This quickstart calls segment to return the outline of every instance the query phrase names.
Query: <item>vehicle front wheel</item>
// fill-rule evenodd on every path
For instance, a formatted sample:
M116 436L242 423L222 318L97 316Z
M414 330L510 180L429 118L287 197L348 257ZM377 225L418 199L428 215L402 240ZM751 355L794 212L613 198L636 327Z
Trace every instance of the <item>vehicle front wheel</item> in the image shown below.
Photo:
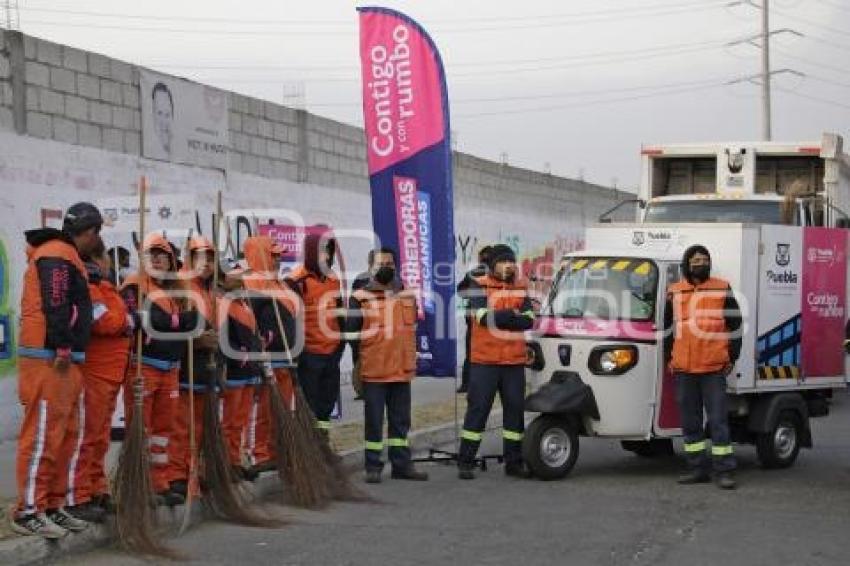
M762 467L768 469L786 468L793 465L799 453L803 436L803 424L801 416L794 410L784 410L779 415L775 424L770 431L758 434L756 440L757 455Z
M571 471L575 464L579 453L579 444L578 435L574 425L568 418L556 415L541 415L530 424L524 436L523 443L523 458L535 476L543 480L554 480L563 478Z

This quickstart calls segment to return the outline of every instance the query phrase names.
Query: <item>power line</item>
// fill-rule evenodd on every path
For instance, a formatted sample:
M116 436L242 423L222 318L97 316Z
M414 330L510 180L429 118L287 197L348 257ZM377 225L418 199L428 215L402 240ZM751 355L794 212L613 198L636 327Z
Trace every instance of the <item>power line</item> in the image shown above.
M774 10L775 13L791 19L796 23L817 28L837 34L845 36L850 36L850 31L829 26L803 17L778 10Z
M716 8L725 6L726 0L693 0L689 2L680 1L650 4L644 4L638 7L620 8L581 12L502 17L477 17L468 20L454 19L437 19L428 21L429 25L461 25L465 27L479 23L496 23L503 22L510 23L543 20L548 24L561 19L585 23L587 18L593 19L615 17L654 17L668 11L677 12L694 8ZM119 12L111 12L32 7L21 8L26 12L92 17L159 22L173 22L233 24L244 25L312 26L329 27L350 26L353 19L337 20L279 20L257 19L225 18L190 16L174 16L148 15Z
M802 98L807 99L824 104L835 106L850 110L850 104L848 104L841 102L812 95L807 94L792 90L781 88L776 89L785 93Z
M451 99L451 104L480 103L507 102L533 100L538 100L579 97L622 92L629 92L675 88L689 86L715 84L721 79L719 78L694 81L686 81L654 85L599 89L580 91L540 94L536 95L467 98ZM311 107L349 107L362 106L360 102L340 102L336 103L310 103Z
M664 52L682 49L711 46L716 47L724 46L729 43L730 38L671 44L637 49L597 52L565 56L504 60L453 62L447 60L447 67L452 68L462 67L509 66L554 62L576 61L613 58L660 52L662 56L667 56ZM170 69L230 70L259 71L308 71L319 70L323 71L344 70L350 70L353 65L316 65L306 66L226 64L204 65L181 63L177 64L161 63L150 63L151 66Z
M453 115L453 118L464 119L481 117L510 115L532 113L586 107L638 100L661 96L667 96L712 89L725 86L727 82L720 82L716 83L694 87L669 90L664 92L656 92L632 96L612 98L576 103L561 105L542 106L522 109L510 109L499 111L490 111L484 112Z
M354 20L348 23L349 30L295 29L277 29L235 30L231 28L209 28L205 29L139 26L130 26L114 24L70 22L61 22L45 20L29 20L28 25L37 25L58 27L160 33L199 34L215 34L219 36L280 36L283 32L288 35L331 36L353 36ZM547 21L537 24L475 27L474 22L461 27L447 28L433 27L432 30L443 34L519 30L536 30L633 19L641 19L711 10L725 7L725 1L721 3L708 3L704 1L672 9L651 11L647 9L631 14L624 14L617 17L600 17L589 19L569 19L561 21ZM224 20L218 20L222 23L228 23Z
M831 65L799 56L781 49L776 49L774 50L786 57L806 64L844 74L850 74L850 69L843 68Z

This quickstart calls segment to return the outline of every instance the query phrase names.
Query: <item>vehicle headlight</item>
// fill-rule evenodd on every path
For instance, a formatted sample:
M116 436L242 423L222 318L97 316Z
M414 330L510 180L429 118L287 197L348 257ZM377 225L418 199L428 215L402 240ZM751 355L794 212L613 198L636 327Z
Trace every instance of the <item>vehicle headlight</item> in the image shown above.
M617 347L607 347L597 348L592 351L589 360L589 368L595 375L619 375L624 373L636 365L638 358L638 350L633 346L619 346Z
M541 347L539 343L532 341L526 343L526 367L535 371L542 371L545 366L545 361Z

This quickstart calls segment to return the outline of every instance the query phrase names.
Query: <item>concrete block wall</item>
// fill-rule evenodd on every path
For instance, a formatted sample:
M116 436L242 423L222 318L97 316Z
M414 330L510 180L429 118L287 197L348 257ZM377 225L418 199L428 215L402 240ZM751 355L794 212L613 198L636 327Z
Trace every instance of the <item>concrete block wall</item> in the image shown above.
M0 30L0 128L14 129L20 134L133 155L141 155L141 106L138 67L118 60L14 32ZM368 192L368 180L364 131L360 128L230 91L229 96L230 153L228 166L231 170L273 179L278 178L362 192ZM473 206L483 200L497 203L506 211L519 204L549 211L556 210L590 220L623 197L623 193L600 186L505 165L464 154L455 153L456 197L460 206Z

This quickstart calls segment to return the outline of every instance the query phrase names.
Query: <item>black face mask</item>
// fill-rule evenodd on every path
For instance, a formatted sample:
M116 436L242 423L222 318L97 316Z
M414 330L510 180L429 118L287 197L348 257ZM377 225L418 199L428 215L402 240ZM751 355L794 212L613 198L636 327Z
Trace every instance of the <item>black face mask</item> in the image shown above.
M377 282L383 285L389 284L395 277L395 269L392 267L380 267L376 272L374 277Z
M705 281L709 278L710 272L710 266L704 265L696 266L690 268L690 274L693 279L700 282Z

